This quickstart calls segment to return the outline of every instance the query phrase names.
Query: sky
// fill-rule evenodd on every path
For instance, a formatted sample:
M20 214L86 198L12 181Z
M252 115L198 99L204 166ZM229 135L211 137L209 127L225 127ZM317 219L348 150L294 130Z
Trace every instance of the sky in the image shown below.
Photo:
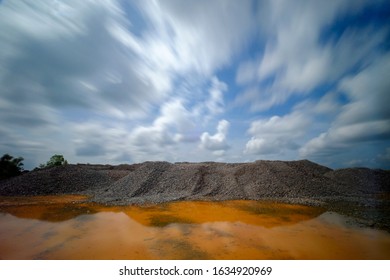
M24 158L25 169L31 169L48 161L53 154L61 154L71 163L129 164L147 161L192 162L214 161L223 162L251 162L257 160L294 160L307 159L332 168L363 167L390 169L390 2L378 0L291 1L287 0L257 1L202 0L194 1L46 0L35 1L1 0L0 6L0 153Z

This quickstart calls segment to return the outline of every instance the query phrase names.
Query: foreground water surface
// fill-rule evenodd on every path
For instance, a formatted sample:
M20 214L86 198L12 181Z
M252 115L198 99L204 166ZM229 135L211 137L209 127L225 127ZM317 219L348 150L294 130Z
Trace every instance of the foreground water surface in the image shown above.
M250 201L200 202L183 201L157 205L143 206L109 207L83 202L85 198L80 196L48 196L44 197L17 198L0 197L0 259L390 259L390 233L360 226L351 219L333 212L326 212L323 208L268 202Z

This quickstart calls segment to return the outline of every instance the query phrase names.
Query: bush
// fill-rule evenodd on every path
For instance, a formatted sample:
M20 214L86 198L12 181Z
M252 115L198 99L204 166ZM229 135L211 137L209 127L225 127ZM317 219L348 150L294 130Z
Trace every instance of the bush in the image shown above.
M38 167L40 168L44 168L58 166L66 165L68 164L67 160L64 159L63 155L54 154L46 164L42 164Z
M23 165L22 161L25 160L21 157L15 158L9 155L9 154L5 154L1 157L0 162L0 179L4 179L20 175L22 173L23 169Z

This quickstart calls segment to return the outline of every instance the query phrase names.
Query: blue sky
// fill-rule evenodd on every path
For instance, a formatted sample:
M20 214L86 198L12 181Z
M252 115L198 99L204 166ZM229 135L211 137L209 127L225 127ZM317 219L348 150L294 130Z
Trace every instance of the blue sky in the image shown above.
M0 152L24 157L26 168L31 169L46 161L54 154L63 154L70 163L131 163L156 160L197 162L204 161L244 162L258 160L289 160L308 159L333 168L360 166L390 169L390 5L387 1L351 0L320 1L286 0L262 1L189 1L45 0L39 1L5 0L0 2Z

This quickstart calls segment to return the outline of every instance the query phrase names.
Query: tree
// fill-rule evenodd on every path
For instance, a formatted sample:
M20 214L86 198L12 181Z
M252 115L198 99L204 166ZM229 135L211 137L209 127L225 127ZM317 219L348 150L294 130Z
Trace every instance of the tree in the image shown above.
M40 168L43 168L50 167L66 165L68 164L67 160L64 159L63 155L54 154L46 164L42 164L38 167Z
M21 162L24 160L23 157L14 158L14 157L8 154L5 154L1 157L0 162L0 179L4 179L16 176L21 174L23 170L23 165L25 165Z

